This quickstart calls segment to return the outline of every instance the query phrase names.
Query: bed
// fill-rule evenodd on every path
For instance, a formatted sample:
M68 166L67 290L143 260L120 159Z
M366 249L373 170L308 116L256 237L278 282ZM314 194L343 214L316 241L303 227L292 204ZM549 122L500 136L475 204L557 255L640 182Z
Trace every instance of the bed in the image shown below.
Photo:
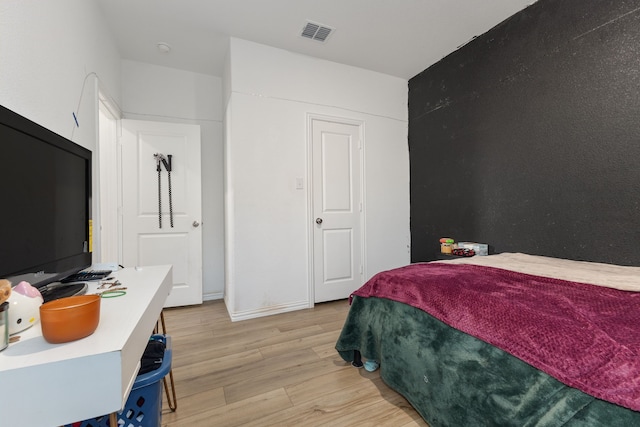
M640 426L640 272L640 268L574 261L515 253L493 255L414 264L378 274L351 295L350 310L335 348L346 362L357 361L362 358L379 361L381 378L410 402L430 426Z

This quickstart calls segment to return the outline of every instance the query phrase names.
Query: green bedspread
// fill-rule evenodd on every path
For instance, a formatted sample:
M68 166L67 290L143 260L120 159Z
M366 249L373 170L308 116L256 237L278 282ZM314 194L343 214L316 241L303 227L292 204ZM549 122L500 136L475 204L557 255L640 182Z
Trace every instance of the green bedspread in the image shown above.
M446 325L423 311L404 304L381 298L363 298L354 296L348 317L335 347L345 361L353 361L354 350L359 350L364 358L380 360L381 378L391 387L403 395L432 427L497 426L596 426L619 427L640 426L640 413L596 398L565 385L508 353Z

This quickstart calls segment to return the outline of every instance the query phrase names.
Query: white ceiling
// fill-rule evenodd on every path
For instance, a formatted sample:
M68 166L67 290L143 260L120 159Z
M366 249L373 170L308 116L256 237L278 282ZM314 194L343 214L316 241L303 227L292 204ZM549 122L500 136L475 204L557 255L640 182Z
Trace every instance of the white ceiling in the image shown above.
M116 39L123 58L206 74L221 76L229 37L240 38L291 51L409 79L459 47L535 1L531 0L97 0ZM307 20L336 29L324 44L299 36ZM169 54L159 53L157 42L166 42L173 48Z

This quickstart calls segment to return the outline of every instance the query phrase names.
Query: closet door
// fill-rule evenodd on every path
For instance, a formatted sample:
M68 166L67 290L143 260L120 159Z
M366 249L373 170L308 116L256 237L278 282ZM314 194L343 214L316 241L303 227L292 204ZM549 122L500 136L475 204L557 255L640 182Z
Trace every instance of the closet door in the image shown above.
M164 307L189 305L202 303L202 264L201 187L200 127L195 125L173 124L131 120L122 120L122 136L120 140L122 151L122 259L122 263L126 267L172 264L173 268L173 287Z
M315 119L311 121L313 194L313 235L314 303L347 298L354 291L362 285L362 234L361 169L361 148L360 127L356 125Z

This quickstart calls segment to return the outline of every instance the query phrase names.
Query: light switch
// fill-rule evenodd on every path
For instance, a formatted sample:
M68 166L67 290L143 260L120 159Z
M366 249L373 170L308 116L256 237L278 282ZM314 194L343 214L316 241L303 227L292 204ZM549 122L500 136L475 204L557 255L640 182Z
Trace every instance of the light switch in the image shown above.
M296 177L296 189L303 189L304 187L304 181L302 177Z

